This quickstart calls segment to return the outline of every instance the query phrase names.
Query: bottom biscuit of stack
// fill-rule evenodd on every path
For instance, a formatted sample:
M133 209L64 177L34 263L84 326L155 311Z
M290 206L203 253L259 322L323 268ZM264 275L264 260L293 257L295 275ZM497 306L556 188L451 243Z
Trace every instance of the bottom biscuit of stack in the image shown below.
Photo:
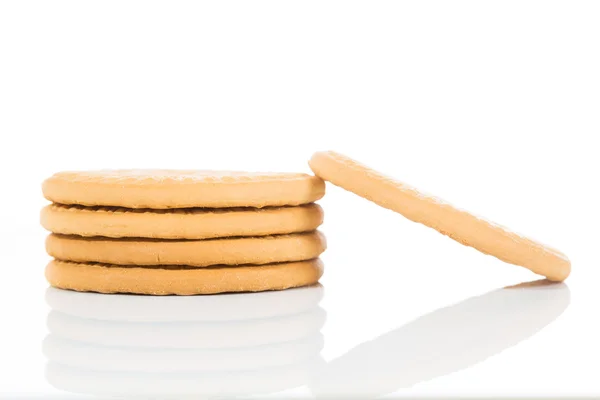
M94 263L83 263L55 260L51 261L46 268L46 278L52 286L63 289L104 293L121 293L163 295L183 295L210 294L234 292L254 292L285 289L311 285L317 283L323 272L323 263L318 259L257 265L197 267L162 265L141 267Z

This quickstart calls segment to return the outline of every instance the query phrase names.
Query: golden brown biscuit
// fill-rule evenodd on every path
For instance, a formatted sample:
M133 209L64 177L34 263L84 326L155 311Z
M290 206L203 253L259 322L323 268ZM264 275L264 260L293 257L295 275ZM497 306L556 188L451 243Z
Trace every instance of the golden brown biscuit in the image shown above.
M65 262L56 260L50 262L46 268L46 278L51 285L58 288L80 291L88 291L104 293L127 293L161 295L175 294L180 295L211 294L229 292L251 292L271 290L279 290L295 287L311 285L317 282L323 273L323 265L319 259L305 261L254 266L195 268L181 266L129 267L102 264Z
M102 170L82 172L60 172L45 180L42 187L45 198L51 201L64 204L76 204L88 206L115 206L131 208L148 208L159 209L205 207L212 208L277 206L306 204L316 201L324 195L325 186L321 178L299 173L258 173L226 171L178 170Z
M89 207L74 205L51 204L43 208L41 214L41 225L51 232L69 235L114 237L132 237L174 239L201 239L223 237L250 236L260 236L311 231L317 228L323 221L323 211L319 205L311 204L289 207L210 209L200 208L159 210L149 209L131 209L116 207Z
M119 239L96 237L90 238L52 234L47 237L46 246L48 254L58 259L79 262L95 262L124 265L184 265L202 267L216 265L263 264L281 262L306 260L318 257L326 248L325 238L319 231L305 233L260 237L226 238L203 240L167 240L132 238Z
M372 201L381 206L397 212L409 219L423 224L436 230L465 245L470 246L486 254L492 255L506 262L524 267L553 281L561 281L567 278L571 269L570 260L559 251L517 234L501 226L454 207L442 200L422 193L410 186L386 176L341 154L329 151L315 153L308 163L315 174L323 179Z

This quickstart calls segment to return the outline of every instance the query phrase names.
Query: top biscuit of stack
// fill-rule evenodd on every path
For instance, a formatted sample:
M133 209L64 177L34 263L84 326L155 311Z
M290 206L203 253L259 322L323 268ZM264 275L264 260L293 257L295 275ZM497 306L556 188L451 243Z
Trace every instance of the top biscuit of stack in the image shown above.
M86 172L63 172L55 174L43 183L43 193L48 200L62 204L74 204L86 206L116 206L136 209L140 208L161 209L202 207L209 208L254 207L297 205L310 203L319 199L324 195L325 187L324 182L319 178L305 174L293 173L256 173L229 171L174 170L107 170Z

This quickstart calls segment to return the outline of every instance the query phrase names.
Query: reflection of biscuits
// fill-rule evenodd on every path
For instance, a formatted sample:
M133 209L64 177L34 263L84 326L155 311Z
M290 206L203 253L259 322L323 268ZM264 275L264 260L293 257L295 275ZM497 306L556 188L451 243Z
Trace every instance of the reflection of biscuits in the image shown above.
M288 173L257 173L222 171L156 170L106 170L85 172L63 172L55 174L43 183L43 193L47 199L57 203L93 206L118 206L132 208L152 208L156 209L202 207L218 208L233 207L259 207L308 204L324 196L325 185L321 179L306 174Z
M88 318L74 317L53 309L47 316L47 327L49 332L57 336L79 342L105 346L175 349L190 348L216 349L257 346L294 341L318 333L322 328L326 319L326 313L322 308L318 307L310 311L272 318L263 318L241 321L211 322L138 322L104 321Z
M48 236L46 243L47 252L56 259L80 262L94 262L124 265L181 265L201 267L217 265L262 264L313 259L325 250L326 245L324 236L319 232L315 232L264 237L224 238L205 240L165 240L128 238L124 239L115 239L98 237L90 238L52 234Z
M214 209L201 208L160 210L144 209L129 209L117 207L87 207L72 205L50 204L41 211L41 222L44 228L52 232L70 235L116 237L132 237L178 239L198 239L239 236L259 236L310 231L315 229L323 222L323 210L316 204L311 204L293 207Z
M112 371L116 369L123 372L167 373L172 372L212 372L248 370L293 364L318 356L323 346L323 335L317 332L307 337L296 340L280 343L218 350L208 349L182 348L178 349L105 346L75 341L51 334L46 337L42 347L44 355L49 359L61 364L86 369L93 369L99 371Z
M149 398L201 398L210 397L227 398L278 392L306 384L315 371L320 370L325 362L320 356L304 362L270 368L254 369L243 371L215 372L183 372L154 374L119 371L118 364L112 372L70 367L51 361L47 365L45 373L46 378L51 385L62 390L79 393L122 397Z
M316 399L339 398L341 393L352 393L355 398L375 399L432 379L467 369L503 351L536 334L565 311L570 304L570 291L565 283L556 283L533 287L523 284L516 288L495 290L431 312L380 336L358 345L340 357L331 360L321 369L314 372L309 388ZM392 353L403 357L389 357ZM348 379L348 377L360 377L360 379Z
M555 281L561 281L567 278L571 269L569 260L560 252L459 209L439 199L421 193L410 186L386 176L340 154L333 152L320 152L314 154L309 163L310 167L316 175L334 184L372 201L381 206L397 212L409 219L435 229L440 232L465 245L473 247L484 253L492 255L506 262L522 266Z
M279 292L269 292L255 293L251 296L239 293L223 294L219 296L163 297L115 295L105 296L94 293L78 293L49 287L46 291L45 300L50 308L75 317L106 321L158 323L163 322L175 323L186 322L218 322L245 321L259 319L279 318L289 315L307 312L317 307L324 295L324 287L318 283L312 286L297 288Z
M46 278L51 285L59 288L80 291L91 291L103 293L130 293L159 295L176 294L180 295L209 294L227 292L247 292L284 289L315 284L322 275L323 265L319 259L305 261L254 266L195 268L181 266L133 267L122 267L114 265L74 263L55 260L50 262L46 268Z

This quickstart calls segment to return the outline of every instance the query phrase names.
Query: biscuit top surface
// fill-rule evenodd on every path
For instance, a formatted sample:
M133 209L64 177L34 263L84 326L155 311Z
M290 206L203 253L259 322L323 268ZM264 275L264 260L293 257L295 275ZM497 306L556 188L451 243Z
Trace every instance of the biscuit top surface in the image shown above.
M307 174L299 173L250 172L236 171L198 170L171 170L149 169L122 169L114 170L109 169L105 170L79 171L65 171L54 174L49 180L56 179L74 182L82 182L130 184L157 183L163 182L168 183L172 183L179 182L183 183L216 182L229 183L255 181L287 180L306 179L314 178Z
M120 170L75 171L58 172L44 181L42 187L44 195L48 200L62 204L77 204L85 206L117 206L129 208L144 208L159 209L205 207L211 208L284 206L307 204L319 199L325 194L325 183L318 177L302 173L259 172L197 170L124 169Z

